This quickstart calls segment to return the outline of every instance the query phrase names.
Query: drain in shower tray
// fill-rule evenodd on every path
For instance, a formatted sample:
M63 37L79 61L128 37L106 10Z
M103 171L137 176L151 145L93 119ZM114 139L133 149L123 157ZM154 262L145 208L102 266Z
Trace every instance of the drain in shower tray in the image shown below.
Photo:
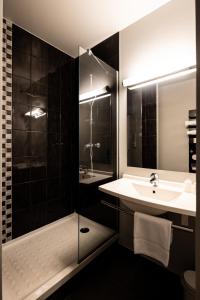
M83 233L88 233L89 232L89 228L85 227L84 227L80 229L80 232Z

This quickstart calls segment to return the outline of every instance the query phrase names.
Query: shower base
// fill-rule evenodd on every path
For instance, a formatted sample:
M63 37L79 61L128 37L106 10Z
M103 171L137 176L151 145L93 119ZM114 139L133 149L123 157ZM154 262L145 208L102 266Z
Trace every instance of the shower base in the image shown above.
M78 214L74 213L70 215L18 238L3 245L2 250L3 287L3 300L25 300L45 299L77 273L99 254L116 240L117 236L113 230L79 215L79 228L90 228L87 233L78 232ZM85 258L78 264L78 257ZM89 251L97 249L88 256ZM78 241L79 243L79 255L78 252Z

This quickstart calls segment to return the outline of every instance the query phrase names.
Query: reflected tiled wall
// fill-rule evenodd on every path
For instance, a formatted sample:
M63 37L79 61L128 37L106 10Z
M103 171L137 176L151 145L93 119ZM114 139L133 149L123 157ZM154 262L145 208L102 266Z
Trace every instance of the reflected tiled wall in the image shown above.
M51 46L39 39L16 26L13 26L13 124L12 128L13 140L13 234L14 238L67 215L73 211L70 170L72 167L71 163L72 147L71 119L73 118L73 112L70 104L73 99L74 91L74 59ZM37 117L38 111L41 116Z

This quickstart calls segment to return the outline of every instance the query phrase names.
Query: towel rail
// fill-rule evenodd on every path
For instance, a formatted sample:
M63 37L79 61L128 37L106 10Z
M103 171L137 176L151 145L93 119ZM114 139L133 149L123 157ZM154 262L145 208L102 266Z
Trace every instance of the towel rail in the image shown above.
M108 201L101 200L101 204L102 204L109 207L114 209L115 210L120 211L127 214L134 216L134 212L130 211L132 210L127 210L117 206L113 204L106 202ZM174 225L173 223L172 228L179 230L183 230L184 231L193 233L195 231L191 228L185 227L184 226Z

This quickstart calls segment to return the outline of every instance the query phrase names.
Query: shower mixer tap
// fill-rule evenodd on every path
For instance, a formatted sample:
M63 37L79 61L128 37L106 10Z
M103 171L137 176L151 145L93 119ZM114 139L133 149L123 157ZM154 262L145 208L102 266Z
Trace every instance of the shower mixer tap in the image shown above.
M91 144L92 143L85 144L84 148L87 149L94 148L92 147L97 148L99 149L101 146L102 145L98 142L99 143Z

